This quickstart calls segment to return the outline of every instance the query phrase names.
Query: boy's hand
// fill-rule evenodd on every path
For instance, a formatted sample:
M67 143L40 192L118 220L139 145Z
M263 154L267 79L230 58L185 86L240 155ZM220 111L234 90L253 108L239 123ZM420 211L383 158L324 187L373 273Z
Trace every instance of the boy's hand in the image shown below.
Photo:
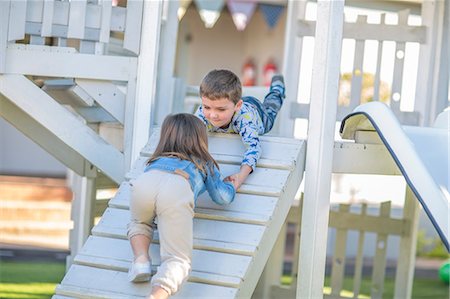
M250 173L251 173L252 169L250 166L246 165L242 165L239 173L233 174L225 178L224 181L228 181L232 182L235 188L235 190L238 190L242 184L246 179Z

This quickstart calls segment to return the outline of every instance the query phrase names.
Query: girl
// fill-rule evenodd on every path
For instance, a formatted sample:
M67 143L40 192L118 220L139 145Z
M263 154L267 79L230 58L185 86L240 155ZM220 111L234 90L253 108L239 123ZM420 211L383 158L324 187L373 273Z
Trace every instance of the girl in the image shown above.
M193 228L194 204L198 196L206 190L214 202L222 205L231 203L235 195L235 190L232 183L221 180L217 164L208 151L208 141L205 125L194 115L181 113L167 116L162 125L159 143L154 153L148 162L143 174L130 183L132 189L130 206L131 220L128 226L128 235L134 255L134 260L129 270L128 276L130 281L135 282L148 281L151 273L151 264L148 252L152 238L154 226L153 221L157 216L160 245L161 264L151 281L152 289L150 298L166 298L178 291L181 285L187 277L191 268L191 260L193 245Z

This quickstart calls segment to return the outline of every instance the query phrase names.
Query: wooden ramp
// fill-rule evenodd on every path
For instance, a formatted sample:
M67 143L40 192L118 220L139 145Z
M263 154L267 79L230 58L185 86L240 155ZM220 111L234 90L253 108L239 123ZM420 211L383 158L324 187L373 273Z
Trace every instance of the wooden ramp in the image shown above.
M261 138L263 153L256 170L249 177L239 190L233 203L227 207L214 204L205 193L199 199L195 209L193 262L191 275L180 291L172 298L250 298L278 235L303 177L306 146L304 141L291 139L265 136ZM129 184L126 180L121 185L98 224L93 228L92 233L75 259L60 285L56 289L56 293L52 298L143 298L150 292L150 283L133 284L127 281L127 272L132 259L132 251L126 236L126 226L129 220ZM225 176L238 171L244 149L240 136L227 134L214 134L209 137L209 148L214 157L218 161L222 172ZM127 179L133 178L142 172L145 162L158 142L159 134L155 132L131 171L127 174ZM151 249L153 272L159 264L159 239L156 231Z

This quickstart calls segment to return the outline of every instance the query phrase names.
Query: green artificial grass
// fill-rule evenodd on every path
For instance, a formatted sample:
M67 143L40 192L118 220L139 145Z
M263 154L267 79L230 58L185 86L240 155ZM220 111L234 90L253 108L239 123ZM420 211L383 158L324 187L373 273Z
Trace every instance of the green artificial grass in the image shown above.
M62 280L65 272L65 264L60 262L6 262L0 260L0 298L9 299L38 299L51 298L54 293L56 285Z

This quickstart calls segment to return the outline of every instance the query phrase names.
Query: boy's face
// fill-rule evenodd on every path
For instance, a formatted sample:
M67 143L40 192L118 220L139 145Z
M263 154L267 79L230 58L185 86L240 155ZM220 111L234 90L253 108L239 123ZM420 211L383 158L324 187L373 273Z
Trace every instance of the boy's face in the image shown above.
M211 100L205 97L202 97L203 112L206 118L213 126L218 127L222 127L226 126L230 123L235 112L239 111L242 105L243 101L241 99L236 105L230 100L226 98L222 98L215 100Z

